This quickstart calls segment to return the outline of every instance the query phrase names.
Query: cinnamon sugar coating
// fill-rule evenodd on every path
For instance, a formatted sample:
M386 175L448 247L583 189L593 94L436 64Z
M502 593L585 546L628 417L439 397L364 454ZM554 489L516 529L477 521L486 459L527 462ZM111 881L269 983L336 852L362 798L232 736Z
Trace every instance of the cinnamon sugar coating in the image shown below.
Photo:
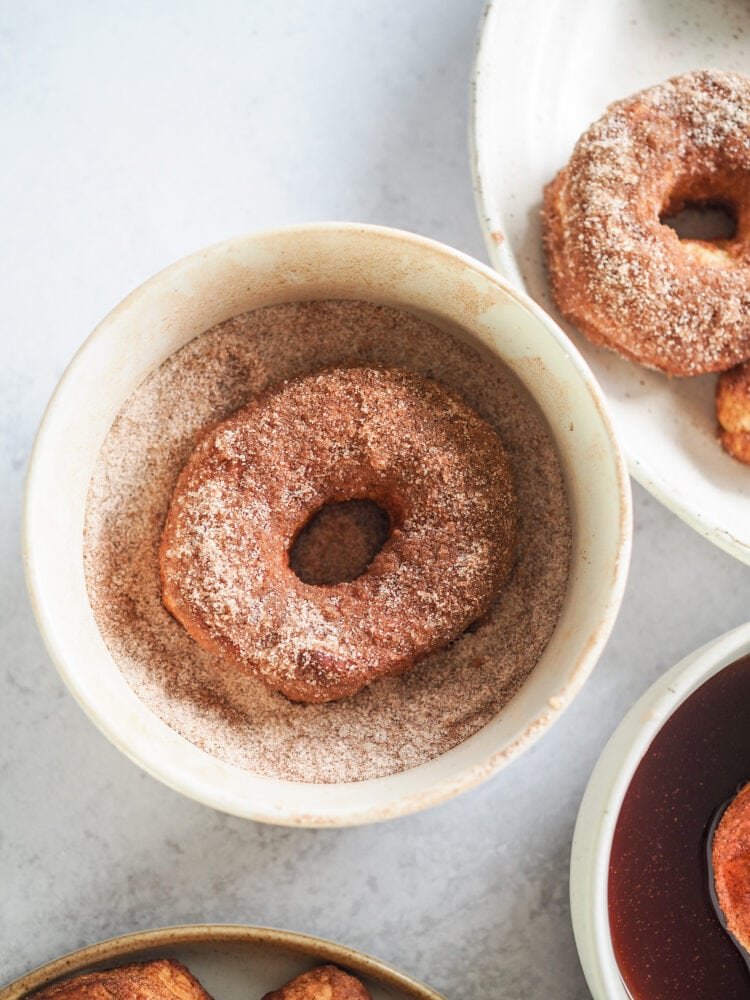
M470 737L502 710L534 669L554 630L566 592L571 550L570 516L559 458L544 420L499 361L418 316L360 300L285 303L241 314L199 335L160 365L128 398L105 440L93 473L87 506L83 549L87 586L95 619L110 653L132 692L164 723L210 755L233 766L279 780L334 783L380 777L425 763ZM174 487L202 429L218 424L271 386L316 370L353 363L409 369L458 393L500 436L510 461L517 504L517 534L512 572L483 618L446 647L431 654L404 674L383 679L350 698L314 705L291 702L253 676L227 667L221 658L201 648L163 606L159 568L159 545Z
M302 974L281 988L265 995L262 1000L371 1000L369 993L359 980L333 965L322 965Z
M211 1000L210 996L185 966L174 960L163 959L147 962L130 964L102 971L80 975L54 984L33 994L33 1000Z
M716 407L720 439L723 447L731 456L750 465L750 360L720 375L716 389Z
M750 955L750 782L740 790L726 809L715 832L712 847L712 865L717 899L726 920L727 929Z
M484 613L510 570L515 528L515 510L509 465L499 436L462 400L439 385L408 371L369 366L330 369L277 385L202 436L178 480L163 533L160 561L165 606L203 647L297 701L322 702L350 696L378 677L401 673L430 652L444 646ZM288 552L310 517L325 504L368 497L390 514L391 534L364 573L352 581L316 587L302 581L291 569Z
M544 248L553 298L560 311L595 343L602 344L639 363L675 375L686 376L725 370L750 357L750 79L738 74L704 70L686 73L615 103L579 139L568 164L545 189L543 211ZM677 213L688 203L713 203L728 207L737 222L733 238L713 241L683 240L659 218Z

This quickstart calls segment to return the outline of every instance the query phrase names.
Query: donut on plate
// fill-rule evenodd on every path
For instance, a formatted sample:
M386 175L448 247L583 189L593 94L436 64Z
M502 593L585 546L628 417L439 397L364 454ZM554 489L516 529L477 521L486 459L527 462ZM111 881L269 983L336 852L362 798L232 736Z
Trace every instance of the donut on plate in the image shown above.
M163 532L160 555L163 603L198 643L296 701L321 702L352 695L375 678L404 671L428 653L446 645L484 613L510 570L515 528L514 498L508 461L498 435L462 400L436 383L405 370L353 366L322 371L274 386L201 437L177 482ZM299 533L324 505L357 498L371 499L389 515L389 536L362 576L324 587L303 582L290 567L290 551Z
M729 454L740 461L750 464L750 361L721 374L717 382L716 395L716 408L719 425L719 434L722 445Z
M711 860L717 901L726 921L727 929L750 955L750 784L746 784L731 801L724 813L715 831L711 848Z
M579 139L568 164L545 189L543 211L544 250L553 298L560 312L595 343L604 345L637 362L673 375L688 376L727 369L750 358L750 79L734 73L706 70L686 73L613 104ZM662 219L680 212L686 205L721 206L733 217L737 229L730 238L707 241L681 239Z
M262 1000L371 1000L371 995L359 980L333 965L322 965L302 974L279 989L265 995Z

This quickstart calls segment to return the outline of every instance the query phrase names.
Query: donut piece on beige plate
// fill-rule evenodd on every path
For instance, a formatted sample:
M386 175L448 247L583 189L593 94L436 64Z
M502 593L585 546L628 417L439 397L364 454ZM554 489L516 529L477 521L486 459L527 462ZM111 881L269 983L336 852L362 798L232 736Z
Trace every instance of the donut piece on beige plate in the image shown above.
M579 139L568 164L545 189L543 211L544 250L553 299L561 313L592 340L644 365L681 377L729 369L750 357L750 79L739 74L707 69L687 73L614 103ZM735 232L726 238L707 241L682 239L662 220L692 206L721 206L734 220Z
M438 384L407 370L353 366L325 370L276 385L205 434L199 441L178 480L164 528L160 553L164 605L200 645L224 658L229 667L252 673L293 700L318 703L352 695L378 677L401 673L430 652L445 646L484 614L510 571L515 533L515 504L509 464L498 434L461 399ZM361 576L328 586L305 583L290 566L290 552L299 534L326 505L359 499L375 502L388 516L388 537Z
M34 994L34 1000L213 1000L210 996L182 964L173 960L157 960L149 962L130 964L99 972L86 974L54 984Z
M750 360L720 375L716 390L716 408L719 427L719 434L722 445L727 452L739 461L750 464Z
M371 1000L370 994L359 980L333 965L323 965L315 968L299 976L281 988L265 995L263 1000Z

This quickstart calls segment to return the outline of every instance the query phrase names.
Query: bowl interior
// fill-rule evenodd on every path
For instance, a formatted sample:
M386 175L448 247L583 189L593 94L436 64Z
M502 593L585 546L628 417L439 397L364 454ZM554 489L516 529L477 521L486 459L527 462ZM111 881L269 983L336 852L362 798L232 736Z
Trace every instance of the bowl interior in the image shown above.
M185 258L144 284L107 316L74 358L51 401L37 437L27 482L25 535L27 575L36 615L54 661L78 701L108 737L147 771L186 794L226 811L268 821L316 825L373 821L429 805L481 780L530 743L569 702L591 669L611 629L622 594L629 555L630 509L629 485L598 390L586 366L563 335L541 311L481 264L438 244L408 234L375 227L331 224L270 232L231 240ZM388 777L335 785L306 784L259 777L210 757L155 718L129 689L100 636L87 598L82 555L82 538L87 492L98 450L127 396L164 360L197 335L221 321L253 308L285 302L327 298L362 299L410 311L499 357L542 411L558 449L570 504L573 538L570 581L560 620L543 657L518 694L494 720L460 746L421 766Z

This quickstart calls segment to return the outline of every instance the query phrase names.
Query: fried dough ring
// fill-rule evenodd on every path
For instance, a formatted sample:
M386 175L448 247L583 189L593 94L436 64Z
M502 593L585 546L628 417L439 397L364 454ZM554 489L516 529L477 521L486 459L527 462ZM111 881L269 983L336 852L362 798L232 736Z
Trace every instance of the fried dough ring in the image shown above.
M455 394L409 371L372 367L346 367L297 378L272 388L202 437L178 479L163 533L160 555L164 604L199 644L295 700L319 703L351 695L376 678L404 671L428 653L447 644L484 613L510 569L515 527L515 507L508 461L497 434ZM390 516L390 536L361 577L331 586L306 585L289 567L289 548L313 515L326 504L356 498L374 499Z

